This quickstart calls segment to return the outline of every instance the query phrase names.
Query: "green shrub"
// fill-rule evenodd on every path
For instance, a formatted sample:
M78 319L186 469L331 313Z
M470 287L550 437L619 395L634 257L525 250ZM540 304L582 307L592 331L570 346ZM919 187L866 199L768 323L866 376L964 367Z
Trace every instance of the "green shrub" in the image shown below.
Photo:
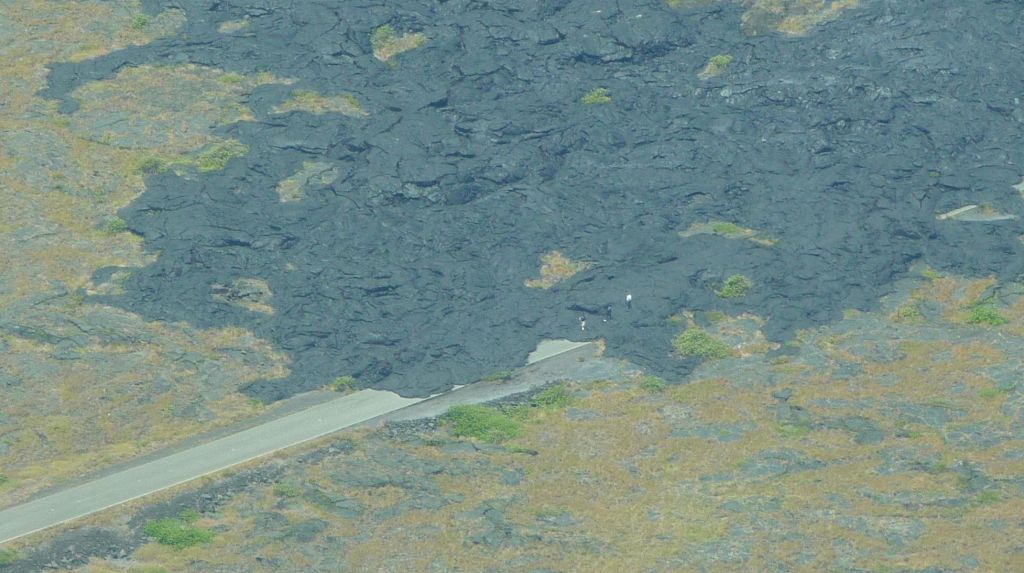
M678 353L684 356L691 356L706 359L719 359L728 357L732 355L732 349L725 343L715 338L700 328L692 327L673 339L673 345Z
M8 549L0 549L0 566L8 565L12 563L18 559L18 555L16 551Z
M983 324L991 326L995 326L1005 324L1010 321L1001 315L996 309L991 306L986 304L971 307L967 322L970 324Z
M560 384L548 388L539 393L533 398L532 403L537 407L553 409L560 409L566 407L572 402L573 398L564 386Z
M195 163L199 171L204 172L222 170L231 159L245 155L249 151L249 147L242 143L235 140L229 140L211 146L201 152L196 156Z
M104 228L105 232L109 234L116 234L128 231L127 223L119 217L114 217L108 220Z
M517 436L521 431L521 424L505 414L493 408L480 405L458 405L450 408L445 417L452 426L452 430L455 436L473 438L490 443L498 443Z
M609 90L607 88L599 87L593 89L583 96L581 102L587 105L602 105L611 103L612 99L609 94Z
M745 276L736 274L728 277L723 284L720 290L715 291L718 296L722 298L739 298L745 296L749 291L752 286L751 281Z
M349 375L346 375L335 378L330 385L331 389L337 392L349 392L354 390L357 382L355 378Z
M193 510L185 510L176 518L167 518L149 522L144 528L144 533L159 543L179 549L210 542L213 538L213 532L192 524L199 518L199 514Z
M9 478L6 474L0 473L0 486L1 486L9 482Z
M734 59L732 55L726 54L719 54L714 56L709 60L712 65L718 68L722 68L723 69L730 65Z
M160 157L152 156L142 160L135 166L135 170L139 173L145 174L149 174L166 171L169 166L169 162L165 159Z

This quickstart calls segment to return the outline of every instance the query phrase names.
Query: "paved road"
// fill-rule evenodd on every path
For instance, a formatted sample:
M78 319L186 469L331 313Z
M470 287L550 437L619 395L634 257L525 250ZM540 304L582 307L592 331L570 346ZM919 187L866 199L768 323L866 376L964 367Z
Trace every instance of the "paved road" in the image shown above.
M363 390L139 465L0 511L0 544L10 541L197 478L358 424L379 424L389 420L407 420L443 414L451 404L479 403L526 390L565 377L570 368L577 379L606 378L614 368L609 361L585 359L594 356L594 346L588 343L572 343L568 341L551 341L540 346L530 357L528 366L520 370L513 379L471 385L431 398L404 398L390 392Z
M336 431L423 400L419 398L403 398L393 393L373 390L363 390L340 398L198 446L17 506L0 512L0 544L185 482Z

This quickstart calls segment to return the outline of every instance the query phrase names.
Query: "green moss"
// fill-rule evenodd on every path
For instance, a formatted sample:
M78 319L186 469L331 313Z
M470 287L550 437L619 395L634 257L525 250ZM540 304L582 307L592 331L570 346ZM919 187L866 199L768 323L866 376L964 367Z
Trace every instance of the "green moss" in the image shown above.
M445 416L446 421L451 424L453 434L460 437L468 437L491 443L499 443L519 435L522 429L521 424L507 415L493 408L480 405L459 405L451 407Z
M992 326L996 326L1008 323L1010 321L1000 314L996 309L991 306L986 304L971 307L967 322L976 325L982 324Z
M722 359L732 355L732 349L724 342L715 338L700 328L691 327L673 340L673 345L677 352L684 356L691 356L706 359Z
M212 145L198 154L195 159L195 164L199 171L204 172L222 170L227 164L232 159L243 156L250 150L248 146L236 140L230 140Z
M182 549L200 544L209 543L213 538L213 533L206 529L193 525L200 515L193 510L185 510L176 518L166 518L147 523L143 530L145 534L161 544L173 547L177 549Z
M607 88L599 87L591 90L581 98L582 103L589 105L602 105L611 103L612 99L609 94L609 90Z
M724 298L739 298L745 296L749 291L752 286L751 282L746 276L736 274L728 277L724 282L721 289L716 291L717 296Z
M8 565L12 563L18 559L18 555L16 551L7 549L0 549L0 566Z

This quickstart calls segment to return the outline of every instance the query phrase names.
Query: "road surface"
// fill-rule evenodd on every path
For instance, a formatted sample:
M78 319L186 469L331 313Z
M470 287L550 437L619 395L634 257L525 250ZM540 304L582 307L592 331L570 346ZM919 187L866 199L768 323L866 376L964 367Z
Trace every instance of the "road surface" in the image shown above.
M567 369L587 362L579 356L594 356L593 344L550 341L540 345L528 360L528 365L513 379L471 385L431 398L404 398L388 391L362 390L181 451L176 452L16 506L0 511L0 544L148 495L245 462L361 423L379 424L389 420L406 420L443 414L451 405L462 403L479 403L529 389L566 376ZM562 360L550 361L560 355ZM602 369L598 377L606 375Z

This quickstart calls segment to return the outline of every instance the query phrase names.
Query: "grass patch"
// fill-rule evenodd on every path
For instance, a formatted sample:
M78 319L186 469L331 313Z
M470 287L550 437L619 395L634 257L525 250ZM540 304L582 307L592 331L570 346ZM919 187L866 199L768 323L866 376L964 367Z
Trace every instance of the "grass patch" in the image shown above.
M167 518L149 522L144 528L144 533L158 543L179 549L183 549L189 547L210 542L213 538L213 533L206 529L193 525L199 519L199 514L193 510L185 510L175 518Z
M710 58L703 69L698 75L700 79L708 79L719 75L725 72L734 59L730 54L719 54Z
M664 392L667 387L667 385L664 380L659 377L651 375L641 376L638 382L639 387L649 393L659 393Z
M724 282L721 289L715 291L716 295L722 298L741 298L747 294L752 286L752 282L747 277L737 274L728 277Z
M540 392L532 399L531 403L536 407L550 409L560 409L568 406L573 400L573 398L563 384L559 384L550 387Z
M390 25L383 25L375 29L371 37L371 44L374 56L382 62L387 62L396 55L417 48L426 42L426 36L421 33L416 33L399 35Z
M1003 316L993 307L987 304L983 304L972 307L967 318L967 324L980 325L996 326L1005 324L1009 322L1007 318Z
M143 14L135 14L131 19L130 23L130 27L134 30L142 30L148 27L150 23L150 16Z
M724 342L712 336L700 328L692 327L676 337L673 341L674 348L680 355L712 360L726 358L733 354L732 349Z
M570 259L558 250L547 253L541 257L540 279L528 279L523 283L530 288L548 289L582 271L592 267L593 263L582 261L574 261Z
M0 549L0 566L8 565L12 563L18 559L18 555L16 551L8 549Z
M195 164L198 170L202 172L216 171L224 169L230 160L247 154L249 150L248 146L236 140L229 140L215 144L200 152L195 159Z
M801 437L809 433L811 430L810 426L803 424L794 424L784 423L778 425L776 429L779 435L784 438L796 438Z
M467 437L480 440L489 443L498 443L518 436L522 430L521 424L502 412L494 408L480 405L458 405L450 408L445 416L446 420L451 424L453 435L460 437Z
M612 99L609 94L609 90L607 88L599 87L591 90L581 98L582 103L589 105L602 105L611 103Z

